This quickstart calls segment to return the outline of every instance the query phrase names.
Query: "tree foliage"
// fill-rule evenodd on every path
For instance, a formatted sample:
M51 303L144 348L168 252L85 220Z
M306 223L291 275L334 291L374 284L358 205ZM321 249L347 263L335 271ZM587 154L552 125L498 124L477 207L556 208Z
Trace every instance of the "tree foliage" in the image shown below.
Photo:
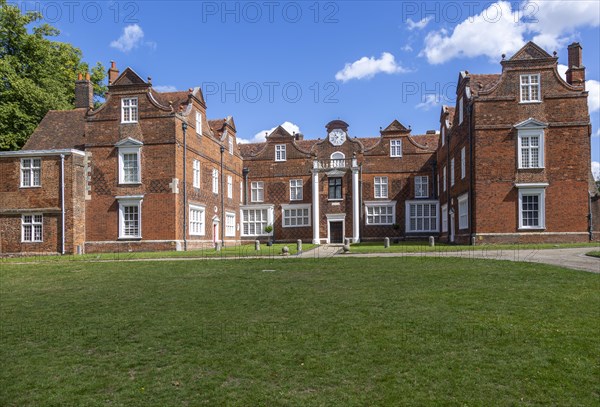
M42 17L41 13L30 11L23 14L17 6L7 4L6 0L0 0L0 150L17 150L23 146L38 124L49 110L65 110L74 108L74 88L77 74L89 71L94 87L94 93L97 100L105 95L106 87L103 83L106 75L104 68L100 62L90 69L87 63L83 62L81 50L69 44L49 39L60 34L57 29L45 23L41 23Z

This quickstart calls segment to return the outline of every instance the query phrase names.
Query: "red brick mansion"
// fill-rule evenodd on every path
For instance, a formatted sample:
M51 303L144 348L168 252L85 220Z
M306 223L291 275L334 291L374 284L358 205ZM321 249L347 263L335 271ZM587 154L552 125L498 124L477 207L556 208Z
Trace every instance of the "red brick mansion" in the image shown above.
M438 130L417 136L395 119L375 137L353 138L349 124L338 119L326 124L324 132L309 140L278 127L260 144L237 144L234 118L208 120L202 90L160 93L128 67L121 74L113 63L109 71L109 90L103 105L94 110L92 85L87 76L76 81L76 108L71 111L49 111L21 151L0 153L0 254L35 253L85 253L119 251L189 250L213 244L233 245L258 239L285 242L342 243L384 239L421 239L433 236L441 241L475 244L503 242L583 242L600 238L600 215L598 193L590 173L591 130L581 46L576 43L569 46L567 79L563 81L557 70L558 59L530 42L509 59L502 59L502 73L487 76L460 71L455 106L442 108Z

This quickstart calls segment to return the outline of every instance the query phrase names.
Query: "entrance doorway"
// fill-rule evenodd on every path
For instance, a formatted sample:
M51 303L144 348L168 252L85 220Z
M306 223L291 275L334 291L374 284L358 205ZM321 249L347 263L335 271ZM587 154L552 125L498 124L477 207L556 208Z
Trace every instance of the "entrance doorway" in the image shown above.
M344 237L344 221L329 221L329 242L332 244L342 244Z

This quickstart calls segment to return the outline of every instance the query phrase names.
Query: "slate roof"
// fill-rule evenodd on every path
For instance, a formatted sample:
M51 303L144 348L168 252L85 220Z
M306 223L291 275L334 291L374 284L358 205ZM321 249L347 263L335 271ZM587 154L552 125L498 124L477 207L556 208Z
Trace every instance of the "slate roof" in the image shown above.
M85 116L88 108L77 108L77 109L62 111L52 110L47 113L28 140L23 148L25 150L73 149L78 149L83 150L85 142Z

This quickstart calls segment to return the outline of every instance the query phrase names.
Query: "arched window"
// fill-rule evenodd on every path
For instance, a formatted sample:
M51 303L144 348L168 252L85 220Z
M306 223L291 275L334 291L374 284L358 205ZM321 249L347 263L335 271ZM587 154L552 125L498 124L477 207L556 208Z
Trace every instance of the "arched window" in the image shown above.
M335 152L331 155L330 160L331 158L330 166L333 168L340 168L345 166L345 155L341 152Z

